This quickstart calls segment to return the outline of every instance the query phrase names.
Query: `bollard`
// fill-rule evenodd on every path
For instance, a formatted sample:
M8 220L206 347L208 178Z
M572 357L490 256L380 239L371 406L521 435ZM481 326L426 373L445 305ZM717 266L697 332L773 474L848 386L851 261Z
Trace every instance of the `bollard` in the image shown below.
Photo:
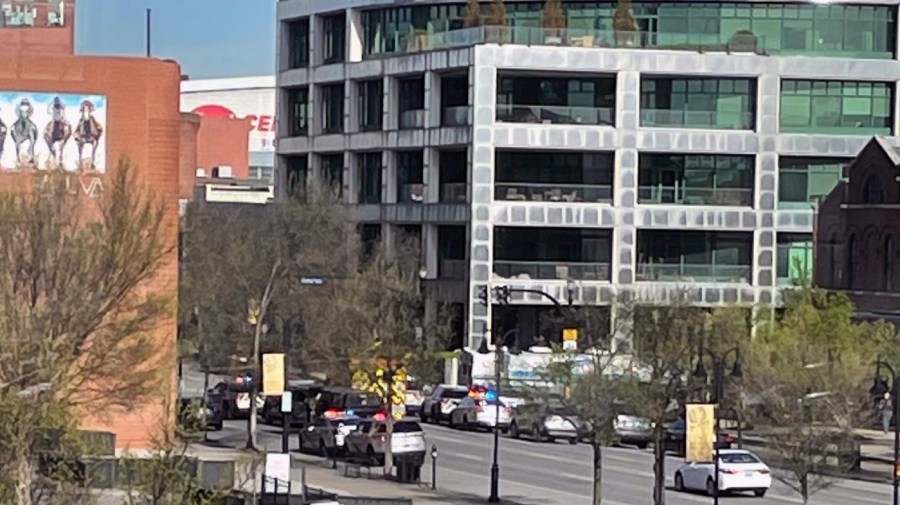
M436 467L436 463L438 456L438 451L436 445L432 445L431 451L432 467L432 484L431 486L432 490L436 490L436 474L437 476Z

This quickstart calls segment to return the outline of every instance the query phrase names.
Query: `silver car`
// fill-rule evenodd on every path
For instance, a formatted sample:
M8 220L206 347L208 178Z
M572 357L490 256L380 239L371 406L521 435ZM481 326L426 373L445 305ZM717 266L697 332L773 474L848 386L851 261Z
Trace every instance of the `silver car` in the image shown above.
M524 403L514 408L509 429L510 437L517 438L523 435L530 436L535 442L566 440L573 444L577 444L582 430L582 423L578 417L572 415L560 405L537 403Z
M361 422L358 429L348 434L345 440L349 456L360 459L365 459L372 464L379 466L384 465L387 445L387 428L386 421L367 420ZM412 461L415 467L423 464L426 448L425 434L420 425L417 418L406 417L399 420L394 421L392 434L390 438L391 450L395 465L401 460Z

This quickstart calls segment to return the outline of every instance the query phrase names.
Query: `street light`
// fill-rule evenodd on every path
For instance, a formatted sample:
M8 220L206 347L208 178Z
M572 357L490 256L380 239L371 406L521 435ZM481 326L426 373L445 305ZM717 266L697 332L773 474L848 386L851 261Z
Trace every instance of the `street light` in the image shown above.
M291 335L295 325L302 324L302 315L296 315L287 320L279 314L271 313L268 317L279 320L282 326L282 340L281 345L284 356L284 371L286 378L290 369L290 361L289 357L291 344ZM291 399L288 410L282 412L282 453L286 454L289 453L289 435L293 420L293 399ZM268 324L264 321L263 326L263 333L267 334L270 328Z
M893 505L900 505L900 495L897 490L900 490L900 418L900 398L897 396L900 391L900 384L898 384L898 376L894 368L884 361L877 360L876 363L877 368L875 382L870 392L875 393L875 390L880 390L884 386L883 381L880 381L880 368L883 367L887 369L890 374L891 379L890 390L891 394L890 399L892 403L893 410L894 432L894 469L892 481L893 488L892 495ZM888 392L889 391L881 391L881 395Z

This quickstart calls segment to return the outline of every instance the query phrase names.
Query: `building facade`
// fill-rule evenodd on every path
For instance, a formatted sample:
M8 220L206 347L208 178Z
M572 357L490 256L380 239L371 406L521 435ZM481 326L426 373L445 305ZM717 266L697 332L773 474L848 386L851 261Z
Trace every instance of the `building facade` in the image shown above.
M429 278L449 300L462 304L466 348L478 347L484 326L496 320L495 307L484 307L477 296L481 287L503 285L544 291L564 301L574 281L574 304L609 308L623 292L652 304L686 289L696 304L778 303L780 289L812 270L814 201L830 192L844 176L844 165L876 134L893 144L897 130L897 2L815 3L787 2L633 2L631 30L613 29L614 2L564 1L565 28L544 28L542 1L506 2L506 27L465 26L465 3L439 0L411 5L383 0L281 0L278 5L278 114L278 181L286 192L298 184L335 184L356 208L365 233L387 239L404 232L421 236ZM545 298L513 295L511 306L525 339L541 332L537 315L549 305ZM484 2L483 20L491 8Z

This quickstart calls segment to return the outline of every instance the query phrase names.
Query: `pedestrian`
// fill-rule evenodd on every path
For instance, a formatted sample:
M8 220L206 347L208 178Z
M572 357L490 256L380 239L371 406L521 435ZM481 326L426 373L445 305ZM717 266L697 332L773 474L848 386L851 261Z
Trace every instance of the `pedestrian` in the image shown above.
M880 408L883 431L886 435L889 432L893 415L892 399L890 393L884 393L883 399L881 401L879 407Z

